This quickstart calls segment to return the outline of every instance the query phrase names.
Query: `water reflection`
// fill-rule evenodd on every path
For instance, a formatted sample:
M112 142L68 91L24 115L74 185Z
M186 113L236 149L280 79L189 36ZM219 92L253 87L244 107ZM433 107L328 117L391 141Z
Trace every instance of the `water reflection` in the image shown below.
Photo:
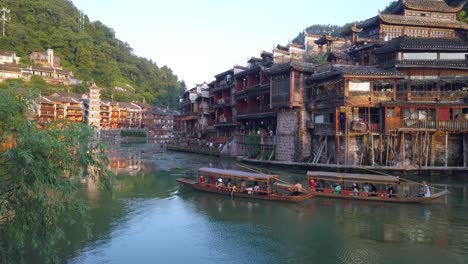
M87 198L92 208L89 217L92 227L93 239L88 239L81 234L79 229L71 229L67 236L72 242L63 248L64 258L74 263L127 263L131 262L144 263L214 263L218 262L237 263L313 263L318 262L337 263L433 263L442 261L446 263L465 263L468 252L468 211L465 184L454 185L446 180L440 183L451 191L452 195L438 203L420 206L376 203L316 198L301 204L291 204L241 199L196 192L176 185L175 179L210 163L214 167L239 169L234 161L186 154L161 152L145 145L137 148L121 148L111 154L112 167L118 175L114 198L102 193L93 186L83 186L83 197ZM302 171L259 168L265 172L286 175L291 179L305 175Z

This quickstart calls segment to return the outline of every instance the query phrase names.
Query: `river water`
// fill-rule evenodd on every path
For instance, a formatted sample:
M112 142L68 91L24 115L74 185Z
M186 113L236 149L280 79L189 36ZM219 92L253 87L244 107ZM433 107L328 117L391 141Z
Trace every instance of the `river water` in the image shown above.
M118 147L111 153L112 167L118 175L113 197L90 184L83 186L82 194L91 208L89 215L92 237L88 238L80 228L71 228L65 233L70 242L62 244L61 249L63 260L72 263L445 263L468 263L468 184L455 179L429 179L453 192L449 197L430 205L402 205L334 200L316 198L301 204L290 204L240 199L196 192L177 185L175 179L202 166L212 166L220 168L236 168L236 161L188 154L161 152L149 145ZM304 171L283 170L274 168L260 168L265 172L286 175L289 179L304 176Z

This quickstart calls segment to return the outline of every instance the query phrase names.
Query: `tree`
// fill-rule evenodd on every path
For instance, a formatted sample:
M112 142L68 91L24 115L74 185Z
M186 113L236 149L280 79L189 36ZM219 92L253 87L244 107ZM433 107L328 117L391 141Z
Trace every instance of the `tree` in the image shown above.
M92 143L93 129L85 125L79 124L68 124L60 121L52 123L45 129L39 129L34 121L27 119L26 114L32 102L27 95L19 94L17 89L0 89L0 141L5 140L8 135L12 136L16 146L7 150L0 150L0 263L13 262L24 262L24 250L32 250L49 261L54 261L56 244L64 239L63 232L60 224L70 224L78 217L83 216L86 210L84 203L75 196L81 175L89 171L94 172L87 176L98 181L106 189L110 190L111 173L106 169L106 160L101 145Z

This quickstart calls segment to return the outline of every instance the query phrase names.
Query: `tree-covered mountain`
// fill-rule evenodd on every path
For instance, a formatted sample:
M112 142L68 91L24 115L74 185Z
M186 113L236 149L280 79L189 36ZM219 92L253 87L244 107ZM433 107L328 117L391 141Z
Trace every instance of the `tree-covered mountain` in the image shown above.
M84 81L94 81L99 85L107 88L103 92L103 97L120 101L137 101L157 104L174 108L178 107L178 99L185 89L185 84L179 81L170 68L166 66L160 67L151 60L136 56L128 43L116 39L114 30L98 21L92 22L84 14L81 24L80 11L68 0L0 0L0 8L5 7L11 10L9 16L11 20L7 24L7 36L0 39L0 50L9 50L16 51L19 56L27 58L32 51L54 49L56 54L61 57L64 69L72 71L76 77ZM27 65L30 60L26 59L21 62ZM87 90L82 87L75 87L76 90ZM124 89L113 89L118 86Z

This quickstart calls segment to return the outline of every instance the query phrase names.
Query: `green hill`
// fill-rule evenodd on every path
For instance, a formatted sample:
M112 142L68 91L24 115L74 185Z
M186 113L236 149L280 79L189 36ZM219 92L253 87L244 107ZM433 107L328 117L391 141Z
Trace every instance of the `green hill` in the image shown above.
M9 50L16 51L19 56L27 58L32 50L46 50L50 48L54 49L56 54L61 57L64 69L72 71L76 77L84 81L93 81L106 89L103 93L104 98L113 98L119 101L137 101L157 104L174 108L178 108L178 99L185 89L185 84L179 80L167 66L159 67L154 61L134 55L129 43L116 39L114 30L100 22L91 22L87 16L83 15L83 24L80 23L80 12L71 1L63 0L0 0L0 8L5 7L11 10L9 16L12 20L7 23L7 36L0 39L0 50ZM85 91L87 87L73 87L74 91ZM124 87L127 91L110 87ZM21 61L25 64L29 63L28 59Z

